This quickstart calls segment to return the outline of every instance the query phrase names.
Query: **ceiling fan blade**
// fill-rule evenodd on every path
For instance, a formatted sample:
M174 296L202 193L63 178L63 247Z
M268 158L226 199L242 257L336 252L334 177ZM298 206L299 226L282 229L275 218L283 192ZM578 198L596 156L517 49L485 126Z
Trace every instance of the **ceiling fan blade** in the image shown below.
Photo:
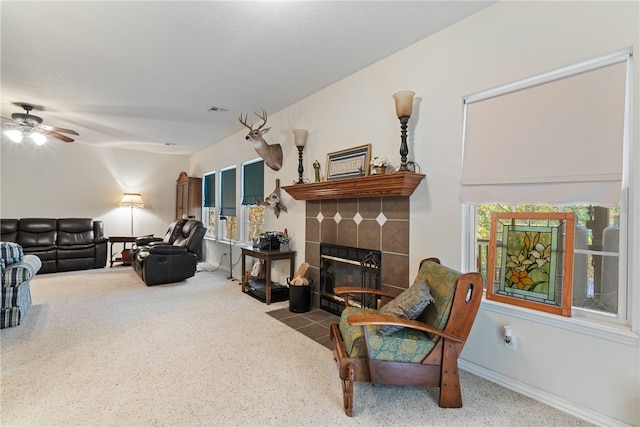
M68 143L74 142L74 139L70 138L55 131L49 130L44 130L44 133L47 135Z
M36 127L45 131L49 131L59 133L59 132L66 133L78 136L80 134L73 130L56 127L42 124L40 124L36 126Z
M1 119L7 122L13 123L16 124L20 124L18 123L14 120L12 118L8 118L3 116L0 116Z

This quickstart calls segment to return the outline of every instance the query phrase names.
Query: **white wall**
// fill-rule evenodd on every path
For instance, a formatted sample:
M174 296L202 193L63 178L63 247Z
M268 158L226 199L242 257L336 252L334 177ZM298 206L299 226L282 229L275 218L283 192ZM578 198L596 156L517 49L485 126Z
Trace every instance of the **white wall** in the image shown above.
M118 207L123 192L136 192L142 194L145 205L143 209L134 209L134 235L153 234L164 236L169 223L175 217L175 202L176 180L181 170L187 170L189 161L188 156L174 156L108 148L97 148L77 143L69 144L53 141L39 147L29 143L15 144L3 137L0 154L1 158L1 186L0 217L5 218L17 218L36 217L47 218L86 217L104 221L105 235L130 235L130 212L128 208Z
M399 123L395 117L392 93L401 90L415 90L419 104L410 121L410 160L415 160L427 176L411 198L411 269L415 272L421 258L437 255L447 265L460 269L462 256L461 238L462 216L458 197L461 172L462 98L466 95L630 46L639 51L639 2L502 2L442 31L279 112L270 112L271 132L266 136L269 141L282 143L285 153L284 168L278 173L266 172L265 193L272 191L276 177L286 185L297 177L297 155L293 146L291 130L296 127L309 129L310 135L304 155L305 176L313 178L312 162L317 158L325 168L326 153L367 143L372 143L374 155L384 155L399 164ZM637 333L638 323L634 316L634 330L600 328L601 334L586 333L590 328L573 319L565 323L502 311L484 302L463 355L464 365L467 369L600 424L640 424L637 403L640 399L640 358ZM194 174L215 170L255 156L244 139L245 132L241 132L193 156L190 164ZM293 235L299 262L304 259L303 234L304 230L304 202L293 200L284 193L284 202L290 211L278 218L267 212L266 228L280 230L286 226ZM640 278L637 263L631 263L632 313L640 313ZM633 223L630 241L632 247L640 245L640 210L637 190L632 199ZM505 322L511 324L519 338L517 351L502 348L500 331ZM640 164L638 122L633 128L634 164ZM638 112L638 68L637 64L634 73L635 112ZM640 179L634 171L634 186L640 189ZM639 259L636 251L630 259Z

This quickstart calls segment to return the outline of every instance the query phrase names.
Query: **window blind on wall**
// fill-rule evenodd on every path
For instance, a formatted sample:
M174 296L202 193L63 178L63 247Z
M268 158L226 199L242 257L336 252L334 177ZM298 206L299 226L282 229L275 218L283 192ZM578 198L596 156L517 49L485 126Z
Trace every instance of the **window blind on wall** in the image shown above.
M204 192L203 203L204 207L215 207L215 173L213 173L204 176L204 189L203 194Z
M231 216L236 216L236 168L221 171L221 200L220 215Z
M461 201L469 203L596 203L604 205L615 205L619 203L623 178L625 133L627 72L630 53L617 55L576 67L570 72L550 73L465 98L465 117Z
M264 160L243 165L243 194L242 205L255 205L257 201L264 201Z

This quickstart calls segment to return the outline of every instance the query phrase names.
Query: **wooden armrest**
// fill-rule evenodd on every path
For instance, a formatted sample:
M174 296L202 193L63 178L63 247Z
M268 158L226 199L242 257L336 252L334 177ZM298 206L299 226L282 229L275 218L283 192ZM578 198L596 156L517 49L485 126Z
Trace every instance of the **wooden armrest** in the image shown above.
M369 288L358 287L346 286L341 286L333 288L334 294L339 295L354 293L362 293L373 294L379 296L387 297L394 300L395 296L383 291L373 289Z
M421 322L388 315L372 314L368 314L364 315L354 315L347 317L347 323L351 326L385 325L392 325L396 326L407 327L440 336L440 337L459 343L465 343L462 339L458 337L442 331L433 328Z

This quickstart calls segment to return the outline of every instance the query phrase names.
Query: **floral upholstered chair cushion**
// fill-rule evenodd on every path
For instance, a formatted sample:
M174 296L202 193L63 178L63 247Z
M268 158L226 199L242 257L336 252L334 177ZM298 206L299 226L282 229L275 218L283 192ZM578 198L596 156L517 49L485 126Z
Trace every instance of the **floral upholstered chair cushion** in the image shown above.
M435 344L425 333L409 328L404 328L383 336L378 335L376 326L367 326L370 355L371 359L380 360L420 363L431 351ZM378 311L369 308L347 307L343 312L340 320L339 329L349 357L358 358L366 358L366 351L362 326L349 326L346 319L353 314L374 314Z
M438 341L439 337L409 328L403 328L387 335L378 335L376 326L367 326L367 335L369 342L370 358L378 360L421 363L435 346ZM448 320L455 292L455 285L460 274L435 262L424 261L413 284L408 290L421 283L428 284L430 302L417 316L416 320L424 323L438 330L444 330ZM379 313L375 310L366 308L348 307L342 313L339 326L340 332L345 344L347 353L350 357L359 358L367 357L362 326L348 326L347 317L357 314ZM413 291L425 292L422 288L417 288Z
M416 319L435 329L444 330L449 318L456 289L455 285L461 273L443 266L434 262L426 261L422 265L418 273L416 280L423 278L427 279L429 283L429 288L434 301L428 306L424 310Z

